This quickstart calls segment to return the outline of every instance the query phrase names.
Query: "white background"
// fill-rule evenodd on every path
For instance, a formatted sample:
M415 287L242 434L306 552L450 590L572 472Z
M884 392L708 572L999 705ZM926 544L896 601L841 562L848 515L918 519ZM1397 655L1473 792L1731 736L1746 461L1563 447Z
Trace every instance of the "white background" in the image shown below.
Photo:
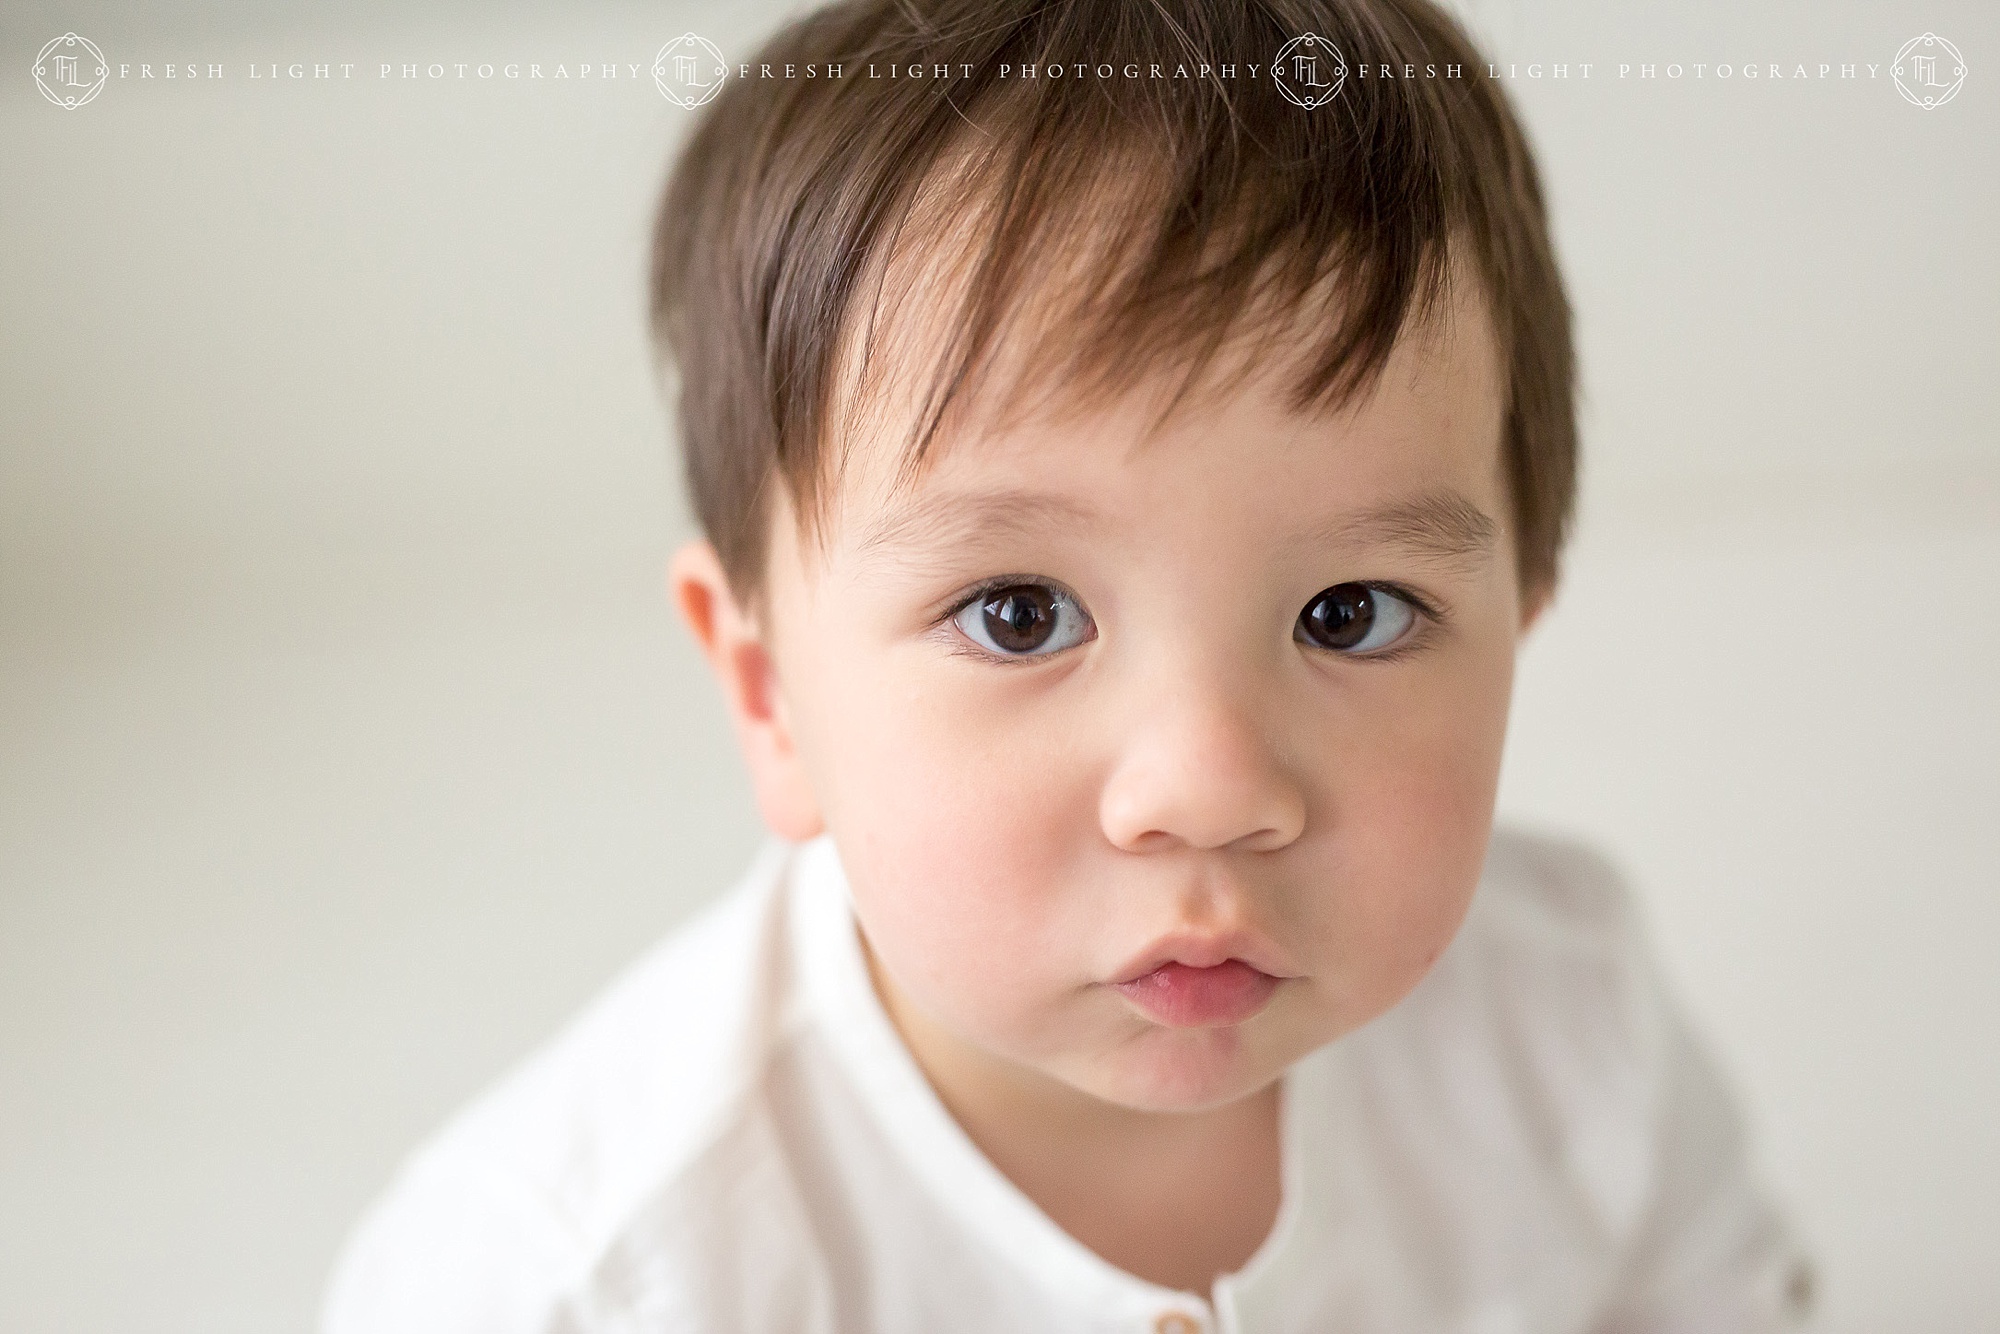
M664 600L660 569L689 526L643 336L641 274L650 206L685 118L645 81L578 81L576 63L638 63L689 26L746 59L777 7L399 8L380 2L301 27L244 5L139 21L109 4L11 6L0 22L0 1175L0 1330L259 1332L306 1328L339 1236L410 1145L571 1012L613 969L740 873L759 830L716 693ZM2000 1331L2000 764L2000 444L1994 423L2000 299L2000 26L1988 6L1698 3L1634 15L1574 0L1469 6L1497 61L1593 63L1592 77L1511 83L1538 145L1580 325L1587 460L1582 522L1561 601L1523 657L1502 815L1595 838L1632 873L1673 976L1743 1087L1765 1165L1824 1261L1825 1330ZM27 72L41 43L74 27L118 62L225 64L223 81L119 81L74 113L43 103ZM1971 68L1957 101L1927 114L1896 97L1888 62L1926 28L1954 39ZM1878 63L1875 80L1638 80L1638 64ZM379 62L569 64L569 81L377 80ZM249 81L249 64L356 61L354 81Z

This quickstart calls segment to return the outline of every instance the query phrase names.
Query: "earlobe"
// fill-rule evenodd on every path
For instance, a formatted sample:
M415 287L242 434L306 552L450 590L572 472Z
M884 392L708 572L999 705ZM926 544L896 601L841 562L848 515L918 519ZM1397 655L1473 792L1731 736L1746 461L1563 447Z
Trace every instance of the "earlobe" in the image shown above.
M823 824L808 777L795 746L774 661L754 619L739 606L713 545L704 539L685 543L672 557L667 574L671 598L722 687L731 721L751 777L761 815L771 830L792 841L805 841L821 832Z

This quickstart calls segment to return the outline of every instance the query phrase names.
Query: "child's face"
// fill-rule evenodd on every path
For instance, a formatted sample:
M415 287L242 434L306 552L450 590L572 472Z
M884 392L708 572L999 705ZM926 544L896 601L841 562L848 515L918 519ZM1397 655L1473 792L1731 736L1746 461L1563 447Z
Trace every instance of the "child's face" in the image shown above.
M881 987L921 1055L1022 1078L1038 1073L1131 1109L1196 1111L1257 1091L1295 1060L1382 1013L1414 987L1461 923L1487 846L1518 636L1525 628L1500 461L1502 378L1477 294L1459 299L1449 340L1400 344L1373 394L1331 421L1288 416L1268 382L1185 409L1159 437L1134 451L1150 403L951 443L911 491L888 496L894 433L855 447L822 562L806 560L786 503L774 518L765 633L773 688L763 711L735 697L766 815L792 838L833 831ZM1130 989L1115 986L1176 933L1214 942L1214 954L1179 951L1188 966L1235 955L1260 969L1171 967Z

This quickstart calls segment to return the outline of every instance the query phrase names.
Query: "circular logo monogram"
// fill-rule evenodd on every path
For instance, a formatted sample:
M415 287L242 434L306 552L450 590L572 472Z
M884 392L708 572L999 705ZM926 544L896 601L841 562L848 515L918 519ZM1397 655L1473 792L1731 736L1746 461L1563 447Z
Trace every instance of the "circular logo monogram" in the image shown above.
M721 51L712 43L691 32L664 45L656 56L652 70L654 81L662 95L679 106L690 109L705 104L719 92L728 70Z
M1967 66L1960 51L1949 41L1928 32L1907 42L1898 53L1892 70L1896 87L1903 98L1914 105L1927 110L1939 107L1952 100L1962 88Z
M1330 102L1342 89L1347 73L1347 67L1343 56L1335 44L1313 33L1307 33L1285 44L1271 63L1270 72L1281 93L1295 105L1310 110Z
M72 32L52 40L42 48L34 63L34 76L38 88L48 100L65 109L75 109L93 100L104 86L108 69L105 57L96 45Z

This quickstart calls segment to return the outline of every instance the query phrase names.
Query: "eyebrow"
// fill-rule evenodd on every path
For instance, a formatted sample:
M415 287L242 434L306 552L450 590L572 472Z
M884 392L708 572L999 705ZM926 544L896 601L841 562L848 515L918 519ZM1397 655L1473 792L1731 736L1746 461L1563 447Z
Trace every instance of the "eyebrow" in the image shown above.
M873 563L918 549L953 549L984 540L1036 538L1067 530L1101 528L1106 521L1103 513L1081 499L1050 492L1007 487L992 491L940 493L883 517L868 528L856 548L862 561ZM1452 566L1474 563L1491 553L1497 531L1493 520L1458 491L1443 489L1414 497L1326 517L1290 535L1282 545L1284 550L1298 552L1343 547L1387 547Z
M1067 528L1101 523L1103 516L1086 501L1058 494L1010 487L996 491L940 493L882 518L867 529L857 547L860 559L870 563L915 549L953 548L992 538L1036 538Z
M1495 523L1480 508L1455 490L1445 489L1328 518L1297 534L1287 545L1296 550L1346 546L1389 547L1445 565L1466 567L1477 564L1491 553L1498 533Z

